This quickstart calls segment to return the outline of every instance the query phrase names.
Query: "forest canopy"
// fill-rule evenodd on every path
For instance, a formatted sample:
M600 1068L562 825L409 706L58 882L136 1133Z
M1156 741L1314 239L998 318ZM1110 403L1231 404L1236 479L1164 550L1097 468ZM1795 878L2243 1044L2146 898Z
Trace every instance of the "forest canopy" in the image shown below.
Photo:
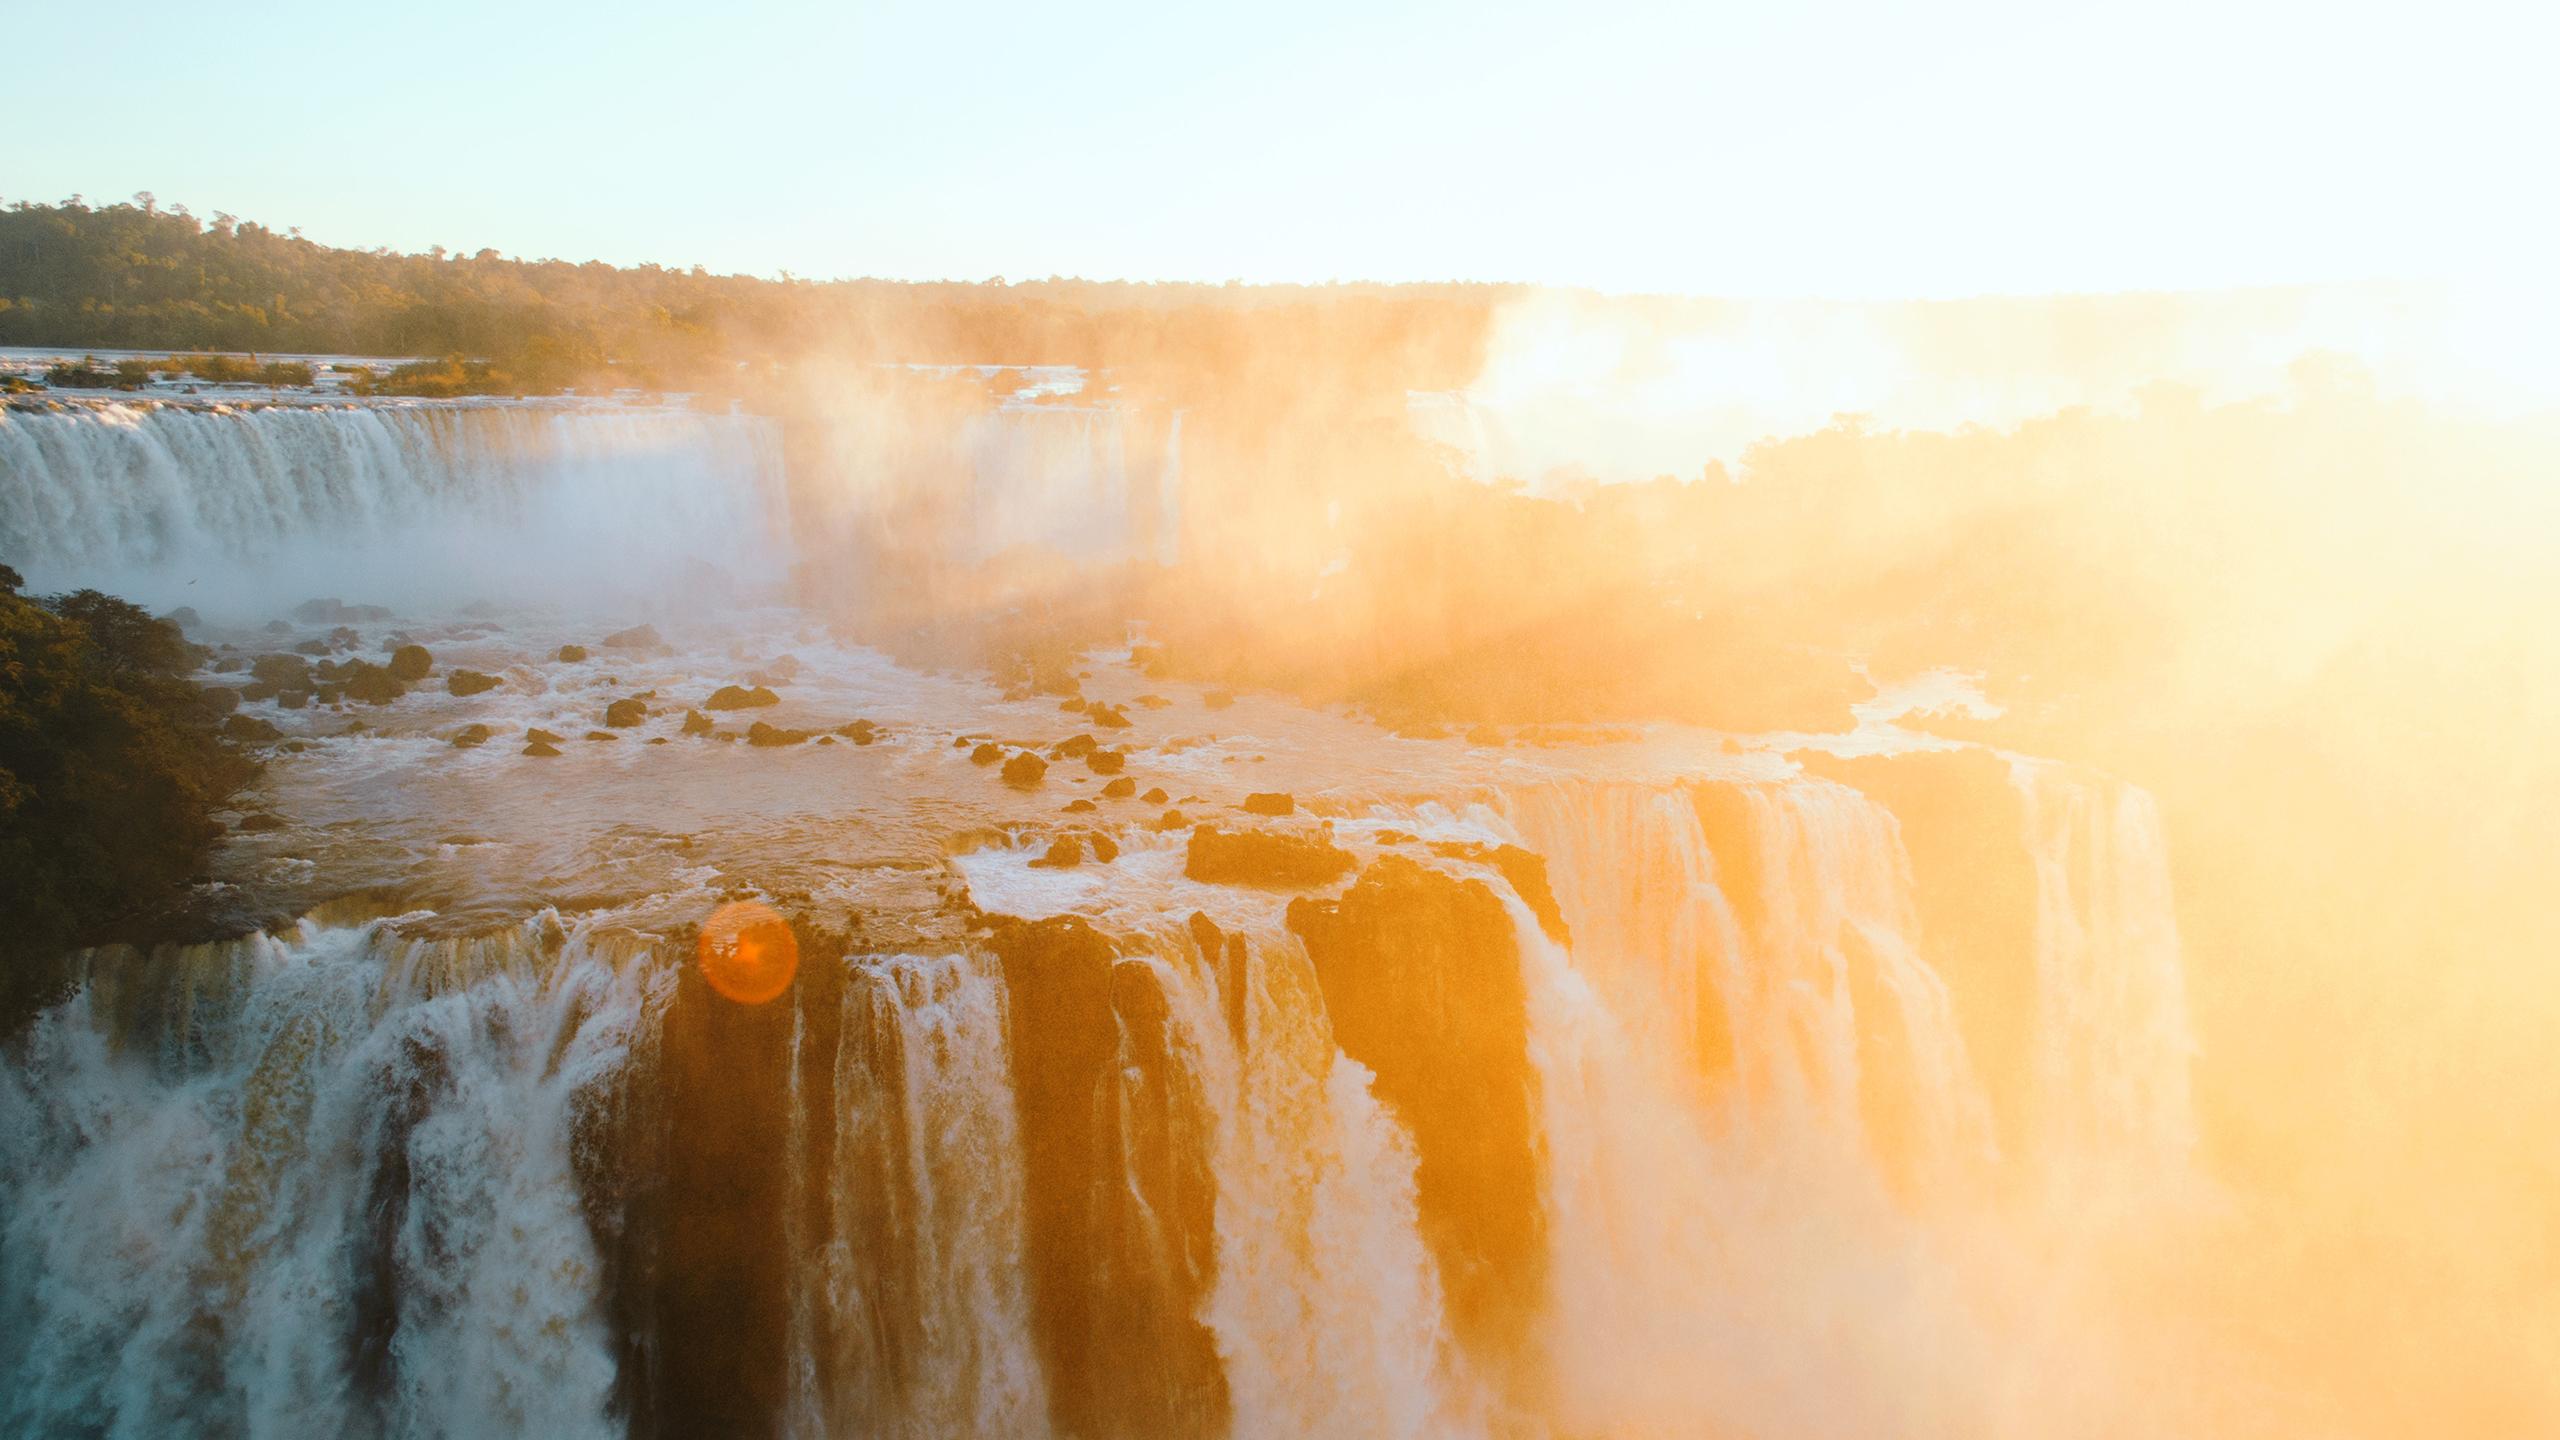
M204 219L145 197L114 205L16 203L0 209L0 345L460 358L489 364L537 390L603 375L647 387L729 389L760 371L810 358L945 364L1111 364L1140 367L1179 355L1189 368L1276 350L1398 365L1404 374L1461 383L1473 373L1485 319L1506 290L1488 285L1255 287L1052 280L1020 284L764 278L677 268L506 258L493 249L407 254L331 247L226 214Z

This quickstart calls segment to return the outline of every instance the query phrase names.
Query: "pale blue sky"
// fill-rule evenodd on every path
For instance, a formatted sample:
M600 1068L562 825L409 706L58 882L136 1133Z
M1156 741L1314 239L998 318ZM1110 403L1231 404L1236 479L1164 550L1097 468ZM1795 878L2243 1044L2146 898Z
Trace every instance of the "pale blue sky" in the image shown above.
M2054 4L1740 6L1447 4L789 4L296 3L16 5L9 16L0 197L121 199L140 189L348 245L458 248L815 276L1492 279L1738 295L1945 295L2431 276L2544 264L2550 234L2551 22L2498 8L2144 4L2071 14Z

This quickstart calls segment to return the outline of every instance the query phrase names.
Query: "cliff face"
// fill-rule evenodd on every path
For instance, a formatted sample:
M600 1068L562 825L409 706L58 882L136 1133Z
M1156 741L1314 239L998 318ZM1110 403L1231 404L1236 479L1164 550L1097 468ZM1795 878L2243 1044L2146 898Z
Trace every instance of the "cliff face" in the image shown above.
M999 923L992 945L1002 962L1010 998L1010 1032L1027 1190L1026 1241L1033 1323L1049 1378L1052 1421L1061 1433L1095 1437L1219 1434L1228 1424L1228 1393L1211 1335L1196 1318L1214 1277L1215 1194L1200 1078L1174 1041L1167 995L1150 961L1120 955L1112 941L1078 918Z
M1519 951L1509 914L1492 888L1390 855L1371 864L1340 900L1297 899L1288 910L1288 924L1306 946L1342 1051L1376 1073L1376 1092L1411 1128L1418 1154L1417 1199L1422 1234L1439 1262L1454 1324L1479 1352L1514 1352L1543 1295L1545 1246L1534 1086L1526 1052L1527 1021Z

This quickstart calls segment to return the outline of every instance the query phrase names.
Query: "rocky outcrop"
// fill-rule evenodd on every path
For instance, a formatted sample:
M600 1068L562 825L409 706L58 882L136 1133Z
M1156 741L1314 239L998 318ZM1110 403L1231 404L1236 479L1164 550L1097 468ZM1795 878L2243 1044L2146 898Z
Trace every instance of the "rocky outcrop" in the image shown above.
M402 644L394 650L385 668L394 678L404 682L414 682L425 679L433 667L432 653L425 647L415 644Z
M1199 1084L1172 1032L1170 1008L1157 971L1146 960L1121 957L1111 941L1079 918L1029 922L998 918L990 943L1002 963L1009 992L1010 1044L1026 1171L1026 1264L1055 1432L1100 1440L1223 1434L1230 1400L1213 1339L1198 1317L1214 1280L1215 1202L1207 1113Z
M1339 900L1298 899L1290 904L1287 925L1306 945L1340 1046L1376 1075L1375 1092L1411 1129L1418 1153L1417 1198L1422 1233L1439 1261L1454 1323L1467 1343L1489 1359L1516 1354L1543 1299L1545 1250L1534 1073L1528 1060L1526 1001L1517 940L1504 904L1488 884L1451 876L1398 855L1375 860Z
M1226 831L1204 825L1192 832L1187 848L1184 874L1190 879L1209 883L1307 888L1329 884L1350 873L1356 864L1352 855L1321 834L1258 830Z
M729 685L718 688L705 702L704 708L712 710L734 710L778 706L780 697L769 688L757 687L751 688Z

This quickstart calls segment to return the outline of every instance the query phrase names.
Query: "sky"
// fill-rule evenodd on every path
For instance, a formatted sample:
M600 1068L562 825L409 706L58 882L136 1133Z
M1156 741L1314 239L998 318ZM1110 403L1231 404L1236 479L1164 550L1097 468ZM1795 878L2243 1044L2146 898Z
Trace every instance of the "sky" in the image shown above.
M231 7L142 1L113 8L29 4L11 15L0 198L108 202L145 190L204 216L222 210L341 246L454 249L811 277L1525 281L1630 292L1874 299L2531 274L2553 250L2548 156L2560 102L2541 74L2560 24L2527 7L2153 4L1471 4L804 4L276 3Z

